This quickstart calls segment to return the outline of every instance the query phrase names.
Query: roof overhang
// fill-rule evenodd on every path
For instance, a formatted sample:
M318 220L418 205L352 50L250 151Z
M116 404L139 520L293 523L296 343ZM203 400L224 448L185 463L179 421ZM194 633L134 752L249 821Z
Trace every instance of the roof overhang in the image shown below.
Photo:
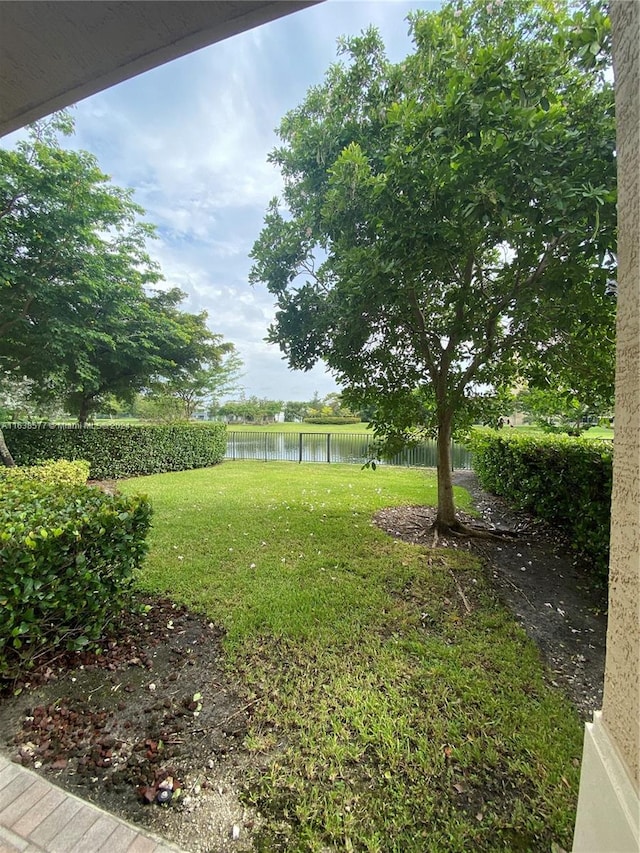
M316 3L321 0L136 0L132 2L111 2L75 0L44 2L29 0L0 0L0 136L124 80L193 51Z

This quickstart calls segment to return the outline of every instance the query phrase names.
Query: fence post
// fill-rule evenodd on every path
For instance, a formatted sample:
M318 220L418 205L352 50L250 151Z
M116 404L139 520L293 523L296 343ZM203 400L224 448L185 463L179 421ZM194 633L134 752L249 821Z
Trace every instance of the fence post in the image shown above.
M299 434L299 463L302 463L303 457L303 434L301 431Z
M327 463L330 463L331 460L330 455L330 445L331 433L327 433Z

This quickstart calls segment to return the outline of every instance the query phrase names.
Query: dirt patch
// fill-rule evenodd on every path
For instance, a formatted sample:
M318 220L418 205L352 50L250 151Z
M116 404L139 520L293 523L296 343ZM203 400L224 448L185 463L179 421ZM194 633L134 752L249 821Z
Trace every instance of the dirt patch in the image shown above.
M145 615L123 614L123 622L100 655L69 653L41 662L27 683L12 685L22 691L16 698L6 694L0 708L0 729L6 738L1 746L16 761L34 769L66 789L130 821L159 834L193 853L250 850L250 836L259 819L240 803L239 792L249 763L259 760L242 748L253 705L241 683L234 683L223 665L222 632L208 621L165 599L144 599Z
M500 597L527 633L537 644L550 671L552 683L563 688L584 719L590 720L593 712L601 707L604 675L606 628L606 590L595 588L585 569L576 563L568 543L558 531L527 514L510 509L505 502L481 489L472 471L456 471L453 482L469 490L486 530L513 531L517 537L501 537L501 541L459 538L439 539L439 546L470 550L479 555L487 566ZM431 507L395 507L383 510L376 515L376 522L391 535L416 544L429 545L434 540L429 528L436 514ZM478 520L460 512L461 521L478 525Z

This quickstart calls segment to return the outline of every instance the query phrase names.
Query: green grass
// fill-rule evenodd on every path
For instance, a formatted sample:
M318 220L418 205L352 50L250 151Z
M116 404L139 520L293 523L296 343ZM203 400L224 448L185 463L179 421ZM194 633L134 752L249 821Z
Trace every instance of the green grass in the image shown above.
M592 427L583 432L580 437L591 439L604 439L613 440L614 436L614 430L606 427ZM535 425L523 425L513 428L519 433L524 433L543 436L549 434L540 427Z
M614 436L614 430L609 428L601 427L593 427L583 433L583 437L591 439L604 439L613 440Z
M366 422L351 424L315 424L286 422L284 423L272 423L260 425L252 424L227 424L227 431L232 432L244 431L257 432L288 432L297 433L301 432L310 433L373 433ZM152 422L133 417L120 417L111 419L107 418L96 418L95 424L106 426L131 425L144 425ZM70 418L56 420L55 423L64 424L70 424L77 423L77 419Z
M165 593L202 611L226 628L229 665L245 686L254 721L244 747L259 754L265 767L248 778L245 796L265 817L255 845L258 851L390 851L408 853L467 851L549 851L553 841L570 848L583 729L572 705L549 684L536 649L496 599L480 565L464 552L425 549L395 540L370 523L373 513L384 506L435 502L433 475L412 469L361 470L357 466L235 462L209 469L130 480L122 485L125 491L143 490L151 496L155 509L150 553L139 585L148 592ZM457 490L458 504L468 506L467 493ZM459 588L471 604L471 614L465 609Z
M227 424L228 431L281 432L304 433L374 433L365 422L350 424L323 424L301 423L283 422L285 423L273 423L262 425L240 424Z

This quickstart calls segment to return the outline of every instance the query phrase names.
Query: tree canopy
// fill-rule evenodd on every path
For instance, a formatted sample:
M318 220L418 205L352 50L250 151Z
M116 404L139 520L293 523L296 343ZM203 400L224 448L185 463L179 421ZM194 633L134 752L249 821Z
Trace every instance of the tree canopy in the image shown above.
M228 400L214 408L215 414L219 416L226 417L249 423L270 423L283 410L283 401L259 398L254 395L247 398L243 396L242 399L234 401Z
M577 436L587 429L602 422L608 424L613 411L610 401L603 401L600 406L585 405L572 390L561 386L547 389L537 388L522 388L515 397L514 403L516 410L524 413L530 421L548 432L568 433Z
M217 409L221 397L238 390L242 371L243 363L233 344L222 341L222 336L214 335L212 345L208 343L193 360L191 364L180 367L170 379L157 382L153 386L136 405L136 411L140 416L163 420L190 420L198 408Z
M155 236L153 227L141 220L144 212L132 199L132 191L114 186L91 154L64 149L59 138L74 129L70 117L64 113L31 127L28 137L11 150L0 150L0 375L28 380L33 396L56 398L83 423L110 397L129 402L137 393L159 379L178 380L208 364L217 363L230 345L208 329L206 313L188 314L179 308L186 295L176 288L165 289L160 271L147 252L147 241Z
M596 369L612 363L615 306L605 292L615 264L615 131L613 90L605 72L610 63L609 20L598 2L576 13L560 3L501 0L493 3L451 2L434 12L412 14L409 21L415 49L402 63L390 64L375 28L338 43L343 60L331 66L322 84L309 90L303 103L284 117L278 130L282 143L270 156L284 177L284 207L274 198L253 251L252 283L264 282L277 300L277 315L268 333L295 369L308 369L322 357L354 407L373 405L376 432L390 447L426 432L437 432L439 448L437 529L458 529L451 488L450 438L493 406L500 415L501 398L518 379L545 384L579 371L584 389L595 381L612 387L612 370L604 378Z

